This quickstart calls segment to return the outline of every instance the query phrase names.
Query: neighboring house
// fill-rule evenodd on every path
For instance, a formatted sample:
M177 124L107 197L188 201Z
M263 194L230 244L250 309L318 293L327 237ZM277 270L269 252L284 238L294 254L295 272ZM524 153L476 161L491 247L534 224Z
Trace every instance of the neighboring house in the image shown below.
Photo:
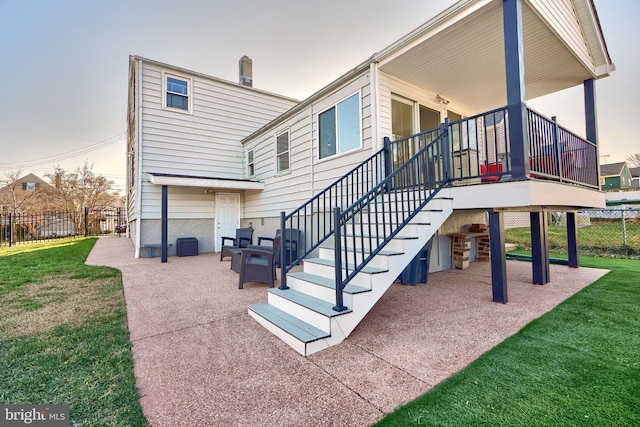
M617 162L619 163L604 164L600 166L600 183L602 191L609 190L618 190L632 188L632 176L629 168L626 162Z
M631 177L631 187L634 188L640 188L640 167L632 167L634 168L629 168L629 170Z
M11 213L21 212L29 210L41 210L46 203L42 196L46 190L52 188L48 183L32 173L30 173L0 188L0 213Z
M576 209L605 206L604 194L599 192L595 112L595 80L608 76L614 69L592 0L462 0L300 103L137 57L131 57L129 109L129 216L137 256L145 243L162 243L162 261L175 250L167 245L180 237L198 237L201 251L219 251L221 236L232 235L235 224L254 227L256 236L271 236L281 227L302 230L303 242L299 255L304 261L304 273L291 273L283 267L281 289L270 290L268 303L249 308L256 320L305 355L342 341L430 240L433 244L429 262L432 271L464 266L480 250L487 259L486 234L469 234L471 224L489 224L493 301L508 302L504 246L504 211L527 212L531 222L533 283L549 282L546 212L565 212L569 239L569 266L577 267ZM586 105L574 107L586 113L586 140L526 107L525 100L583 85ZM222 121L207 109L220 104L228 114ZM167 107L168 97L179 96L180 106ZM172 91L173 77L182 85ZM229 125L229 114L239 122Z

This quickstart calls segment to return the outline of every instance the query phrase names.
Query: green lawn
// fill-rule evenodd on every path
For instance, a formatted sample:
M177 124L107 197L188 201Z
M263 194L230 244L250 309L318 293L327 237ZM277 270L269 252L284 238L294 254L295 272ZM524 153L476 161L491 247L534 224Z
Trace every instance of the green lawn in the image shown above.
M0 308L3 314L0 321L0 404L70 404L70 425L89 426L146 426L146 421L141 410L133 370L133 363L127 325L121 274L117 269L89 266L83 264L97 239L91 238L47 242L0 249Z
M640 425L640 262L631 260L580 257L581 266L605 268L612 271L550 312L528 324L522 330L482 356L465 369L442 383L430 392L385 417L378 425L385 426L633 426Z
M578 239L579 249L581 254L596 256L609 256L636 259L640 259L640 222L628 222L626 226L627 244L624 243L621 223L601 222L594 222L592 225L578 228ZM566 226L548 226L548 233L549 246L551 250L566 251L567 245L567 231ZM530 248L531 240L529 227L520 227L505 230L505 241L526 248Z

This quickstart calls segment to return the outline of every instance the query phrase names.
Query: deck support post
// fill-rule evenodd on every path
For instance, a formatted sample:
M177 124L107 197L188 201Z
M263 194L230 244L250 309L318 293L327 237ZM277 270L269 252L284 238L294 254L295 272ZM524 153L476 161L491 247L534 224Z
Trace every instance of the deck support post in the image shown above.
M540 212L530 212L531 243L532 251L532 272L534 284L544 285L550 281L548 242L548 229L547 225L546 214L544 211Z
M505 254L504 220L502 211L488 210L489 220L490 246L491 256L491 266L492 286L493 302L508 303L507 290L506 259Z
M505 51L506 80L507 98L508 128L512 162L511 167L513 180L526 180L529 176L530 167L529 162L529 148L527 126L527 114L525 90L525 78L523 42L522 0L503 0L504 45Z
M165 185L162 186L161 201L161 262L166 264L168 253L168 187Z
M598 140L597 115L595 85L595 79L588 79L583 82L585 110L585 131L586 139L596 145L596 157L595 162L597 170L596 171L596 177L600 177L600 164L599 160L600 158Z
M577 223L576 212L567 212L566 215L567 237L568 249L568 266L571 268L579 268L578 242Z

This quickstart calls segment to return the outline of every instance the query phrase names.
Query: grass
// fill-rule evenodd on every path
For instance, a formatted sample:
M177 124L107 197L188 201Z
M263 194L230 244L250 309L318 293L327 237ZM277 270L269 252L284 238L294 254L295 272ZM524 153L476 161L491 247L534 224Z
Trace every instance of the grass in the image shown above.
M439 385L428 393L388 415L377 425L384 426L412 425L439 426L494 426L498 425L519 426L623 426L640 425L640 279L640 262L631 260L580 257L583 266L611 269L610 273L561 304L552 311L533 321L516 334L482 356L465 369Z
M114 268L89 266L84 263L96 240L96 238L53 241L0 249L0 308L3 314L0 320L0 391L0 404L70 404L70 425L91 426L145 426L146 422L141 409L133 371L133 363L127 325L121 273Z
M578 228L579 253L586 255L616 257L635 259L640 259L640 222L628 222L626 226L627 241L626 246L624 243L621 224L609 222L594 222L590 226ZM552 250L561 251L566 251L567 245L567 231L566 226L548 226L548 233L549 245ZM529 249L531 240L529 227L520 227L505 230L505 241Z

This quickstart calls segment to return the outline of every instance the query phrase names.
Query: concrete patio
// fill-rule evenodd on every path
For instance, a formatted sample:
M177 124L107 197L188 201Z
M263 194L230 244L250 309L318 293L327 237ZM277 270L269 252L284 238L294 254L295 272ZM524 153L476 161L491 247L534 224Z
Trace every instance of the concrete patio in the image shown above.
M311 424L325 426L364 426L372 424L397 407L420 396L522 327L605 274L602 270L551 265L551 282L543 286L531 284L531 263L508 261L509 303L505 305L491 302L490 263L475 262L466 270L452 270L430 274L428 284L413 286L394 284L344 343L306 358L302 357L252 319L247 313L247 305L266 302L267 285L250 283L238 290L238 274L230 270L230 260L219 262L219 253L187 257L170 257L167 263L161 263L159 258L135 259L131 241L124 237L104 237L99 239L87 260L87 264L112 266L122 271L137 382L142 396L141 403L149 424L155 426L296 426Z

